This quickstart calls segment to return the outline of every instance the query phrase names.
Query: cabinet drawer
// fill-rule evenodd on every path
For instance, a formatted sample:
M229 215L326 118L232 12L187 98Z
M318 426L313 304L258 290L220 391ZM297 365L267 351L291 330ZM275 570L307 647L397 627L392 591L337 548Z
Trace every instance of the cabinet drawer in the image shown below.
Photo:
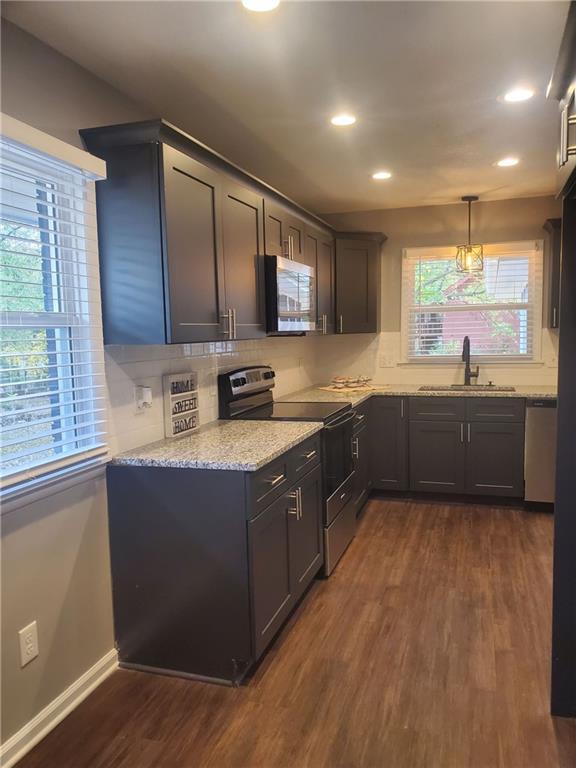
M275 499L287 490L291 483L290 478L290 459L292 454L289 452L269 464L254 475L251 479L251 492L250 496L252 503L248 505L248 517L251 518L261 511Z
M463 421L465 418L465 402L464 398L452 397L411 397L409 400L409 417L413 420L415 419L429 421Z
M353 423L353 427L354 435L367 425L369 417L369 409L370 399L360 405L355 407L356 415Z
M466 419L473 422L497 422L504 423L523 422L525 417L525 401L521 398L498 398L494 397L484 398L479 397L477 398L468 398L466 402Z
M321 457L321 433L317 433L313 437L299 445L290 452L289 457L289 467L290 483L296 482L315 466L320 463Z

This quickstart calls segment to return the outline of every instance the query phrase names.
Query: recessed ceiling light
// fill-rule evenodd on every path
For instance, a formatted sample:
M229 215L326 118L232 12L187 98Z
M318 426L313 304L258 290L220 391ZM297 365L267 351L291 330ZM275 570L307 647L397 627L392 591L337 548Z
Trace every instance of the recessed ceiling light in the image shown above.
M248 10L258 12L265 12L273 10L279 6L280 0L241 0L244 7Z
M336 126L348 126L354 124L356 121L356 116L346 113L342 113L334 116L331 119L331 123Z
M528 100L534 96L534 91L529 88L518 87L520 88L515 88L507 92L504 96L504 101L512 103L520 102Z
M505 157L497 162L496 165L500 167L511 167L516 165L519 163L519 159L515 157Z
M388 171L382 170L383 171L378 171L373 174L372 173L372 178L376 180L382 180L389 179L392 177L392 173Z

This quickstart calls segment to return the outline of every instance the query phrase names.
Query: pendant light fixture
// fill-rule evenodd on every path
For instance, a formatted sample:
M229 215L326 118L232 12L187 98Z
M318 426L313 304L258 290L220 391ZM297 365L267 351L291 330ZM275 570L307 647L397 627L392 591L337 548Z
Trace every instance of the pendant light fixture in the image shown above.
M457 271L469 273L483 271L484 264L483 255L483 248L481 244L471 244L471 204L478 200L478 196L469 195L461 197L462 201L468 203L468 244L457 246L456 261Z

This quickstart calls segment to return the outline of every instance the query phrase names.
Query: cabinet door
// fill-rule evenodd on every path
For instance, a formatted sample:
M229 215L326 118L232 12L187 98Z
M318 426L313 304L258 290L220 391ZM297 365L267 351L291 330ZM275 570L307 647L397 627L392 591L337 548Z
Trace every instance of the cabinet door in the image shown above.
M223 281L218 203L220 188L220 175L172 147L163 145L163 176L165 239L165 264L169 293L167 326L170 330L169 339L170 343L183 343L197 341L220 340L224 338L220 314L221 288Z
M305 223L297 217L289 214L286 218L287 229L291 258L297 262L305 263Z
M223 253L225 280L225 309L233 311L234 321L230 330L233 338L244 339L256 338L265 335L264 303L263 226L263 197L240 186L225 181L222 200L222 219Z
M288 229L284 210L278 205L267 199L264 200L265 221L265 254L288 257Z
M353 438L354 471L353 486L353 503L356 509L357 516L362 508L367 498L370 484L369 479L369 432L367 426L357 431Z
M255 658L258 658L277 632L287 615L293 603L291 589L289 553L289 532L291 512L295 503L284 494L258 516L248 523L248 527L253 615L254 649Z
M336 239L336 329L338 333L368 333L377 331L378 275L379 244L375 241L356 239Z
M496 423L467 423L466 428L467 449L466 454L466 489L468 493L500 496L523 497L524 493L524 423L509 424L494 422Z
M549 219L544 223L544 228L548 234L546 241L547 249L547 295L546 299L547 305L547 324L549 328L558 328L560 316L559 310L560 298L561 247L561 218Z
M296 493L300 494L300 515L290 513L289 526L289 537L291 592L295 600L301 595L307 586L317 573L323 564L323 545L321 512L322 508L322 479L321 470L319 466L302 480L290 495L292 504L291 512L296 509Z
M328 233L308 227L305 234L305 247L302 262L316 269L316 293L317 325L318 331L322 334L334 334L335 272L334 241Z
M409 433L409 456L410 490L415 491L422 491L446 493L463 493L465 489L465 447L464 438L465 426L463 422L421 421L411 421Z
M408 486L407 479L407 406L406 398L394 397L373 397L371 402L369 439L370 443L370 474L375 489L406 490Z

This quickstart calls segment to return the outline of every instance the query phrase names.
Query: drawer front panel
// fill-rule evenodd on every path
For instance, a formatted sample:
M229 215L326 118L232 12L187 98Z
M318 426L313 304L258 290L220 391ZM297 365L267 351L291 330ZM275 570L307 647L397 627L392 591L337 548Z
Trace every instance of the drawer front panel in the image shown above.
M353 425L353 429L355 434L367 425L369 418L369 411L371 398L360 405L355 407L356 414Z
M272 462L255 474L252 480L252 494L251 492L252 504L248 504L248 511L249 517L253 517L267 506L275 499L287 490L291 484L290 475L290 463L291 453L286 453L278 459Z
M322 445L321 433L317 433L313 437L299 445L290 452L289 457L289 465L290 483L295 482L320 463L321 459L321 443Z
M510 423L519 423L524 422L525 416L525 401L521 398L499 398L493 397L485 398L480 397L476 398L467 398L466 405L466 419L473 422Z
M463 421L465 418L465 399L457 397L409 397L409 413L410 419L414 419L428 421Z

